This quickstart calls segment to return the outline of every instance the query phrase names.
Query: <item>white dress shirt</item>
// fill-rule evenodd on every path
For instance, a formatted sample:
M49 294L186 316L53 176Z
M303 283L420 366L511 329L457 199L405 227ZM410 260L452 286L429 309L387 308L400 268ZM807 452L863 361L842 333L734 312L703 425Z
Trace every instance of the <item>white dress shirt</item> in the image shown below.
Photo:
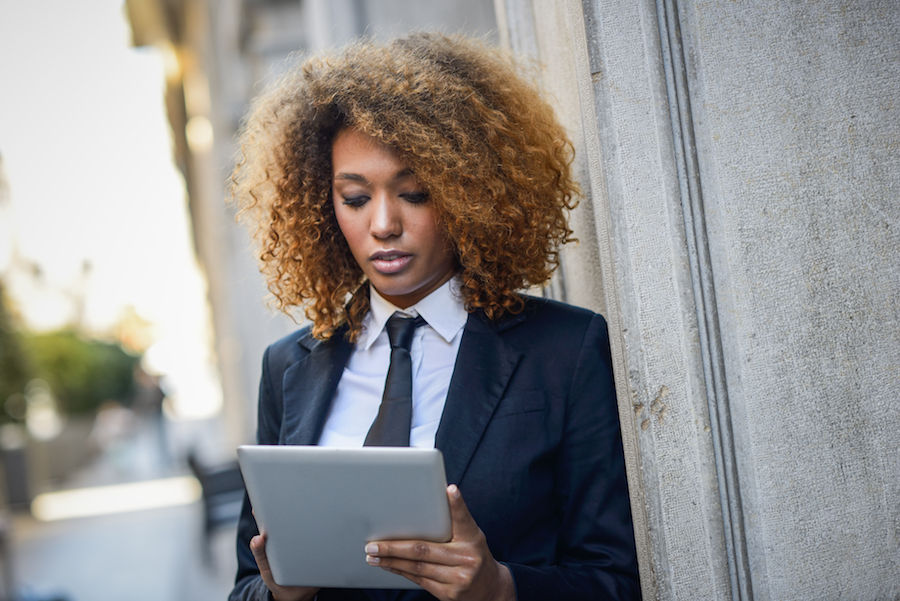
M410 316L421 315L428 324L417 328L410 351L413 375L413 404L410 446L432 448L445 403L463 332L468 317L459 294L460 281L454 277L425 298L405 310L401 310L379 295L375 289L370 286L370 311L364 319L364 329L344 370L319 442L320 446L345 447L361 447L379 410L390 361L390 343L385 327L387 320L396 312Z

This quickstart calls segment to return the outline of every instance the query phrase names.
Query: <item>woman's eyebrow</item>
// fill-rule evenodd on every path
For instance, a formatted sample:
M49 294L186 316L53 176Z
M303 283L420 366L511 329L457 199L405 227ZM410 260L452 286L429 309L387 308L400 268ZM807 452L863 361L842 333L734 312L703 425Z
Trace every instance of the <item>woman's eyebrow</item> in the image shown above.
M334 180L344 180L362 183L367 184L369 183L367 179L361 175L353 173L339 173L334 175Z
M351 181L366 184L370 183L364 176L354 173L346 173L342 172L334 175L334 180ZM414 172L409 168L405 168L398 172L393 178L394 181L410 177L414 177Z

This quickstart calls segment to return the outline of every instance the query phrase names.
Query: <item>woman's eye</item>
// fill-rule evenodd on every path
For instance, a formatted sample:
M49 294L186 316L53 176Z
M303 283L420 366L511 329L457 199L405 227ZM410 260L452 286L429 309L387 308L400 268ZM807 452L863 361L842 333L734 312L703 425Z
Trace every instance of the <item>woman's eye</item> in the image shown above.
M426 201L428 197L427 193L423 192L410 192L401 194L400 196L409 202L415 204L421 203Z
M361 206L369 200L369 196L359 196L343 197L343 204L352 207L357 207Z

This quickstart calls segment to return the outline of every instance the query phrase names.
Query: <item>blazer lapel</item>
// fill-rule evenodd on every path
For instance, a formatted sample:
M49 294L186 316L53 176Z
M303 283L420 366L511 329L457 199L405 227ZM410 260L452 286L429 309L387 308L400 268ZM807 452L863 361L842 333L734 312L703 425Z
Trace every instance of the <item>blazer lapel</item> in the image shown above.
M464 332L451 381L445 406L435 440L435 446L444 453L445 468L448 483L459 483L522 355L520 351L505 342L498 333L523 321L525 316L518 315L509 317L498 326L491 323L482 312L478 311L469 316Z
M285 370L283 378L283 387L284 409L281 438L281 444L305 445L315 445L322 432L339 380L352 352L353 345L344 338L344 329L339 329L328 341L319 341L310 336L302 339L299 344L310 351L308 355Z

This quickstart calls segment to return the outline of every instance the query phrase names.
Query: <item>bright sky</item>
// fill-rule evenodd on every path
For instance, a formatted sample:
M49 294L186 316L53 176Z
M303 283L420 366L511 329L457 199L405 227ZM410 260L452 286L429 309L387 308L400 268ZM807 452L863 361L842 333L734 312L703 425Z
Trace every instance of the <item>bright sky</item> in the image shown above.
M31 328L44 329L58 328L72 319L72 293L84 289L86 327L95 331L108 331L129 305L154 326L154 336L167 351L156 353L161 363L200 368L193 373L209 372L209 325L204 285L193 254L183 180L171 160L171 137L164 107L163 63L155 50L130 48L130 35L121 0L0 1L0 148L11 202L0 202L0 275L7 279L10 292ZM21 262L39 265L42 276L36 279L10 266L10 250L15 246ZM205 412L219 402L208 386L194 381L181 386L206 388ZM92 266L86 280L81 273L85 260Z

